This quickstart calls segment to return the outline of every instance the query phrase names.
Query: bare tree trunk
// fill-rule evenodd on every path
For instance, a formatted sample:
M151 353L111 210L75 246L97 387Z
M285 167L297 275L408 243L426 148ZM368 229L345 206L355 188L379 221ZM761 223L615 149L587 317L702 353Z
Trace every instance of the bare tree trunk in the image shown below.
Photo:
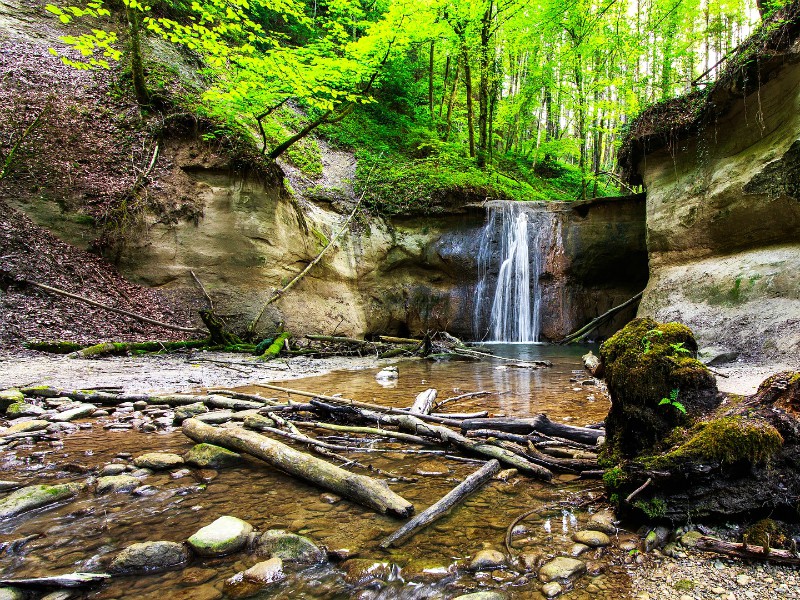
M449 141L449 137L451 132L452 120L452 113L455 100L457 93L457 89L459 78L459 63L457 60L456 64L452 90L449 98L446 119L446 128L444 138L445 142Z
M465 41L462 46L462 56L464 67L468 124L469 154L471 158L476 156L474 129L474 114L472 93L473 95L472 78L471 69L469 61L469 53Z
M144 107L150 105L150 95L147 88L144 75L140 41L141 20L137 9L126 6L126 17L127 17L130 40L129 51L133 86L137 101L140 107Z
M429 75L428 88L429 114L431 122L433 124L434 116L434 69L435 47L435 41L430 41L429 60Z

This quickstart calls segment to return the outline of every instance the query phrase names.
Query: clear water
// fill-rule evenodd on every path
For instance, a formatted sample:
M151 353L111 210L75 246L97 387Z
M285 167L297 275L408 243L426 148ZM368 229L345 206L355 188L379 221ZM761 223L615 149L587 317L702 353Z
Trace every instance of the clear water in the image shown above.
M518 568L474 575L466 569L472 554L486 546L502 550L506 527L515 517L536 507L541 510L522 525L513 546L550 556L569 551L572 533L587 521L586 508L577 508L579 501L601 496L600 483L562 475L549 484L518 476L507 482L493 481L444 518L393 551L379 550L378 543L402 523L345 501L327 505L320 496L324 491L296 480L256 460L247 459L239 466L221 470L211 481L203 485L197 472L175 478L169 473L153 475L144 482L157 487L158 494L144 498L125 495L96 496L86 491L76 501L0 525L0 542L40 533L17 554L3 556L0 571L4 577L40 575L98 569L122 548L136 541L167 539L180 542L221 515L232 514L250 522L260 531L278 527L307 535L330 549L348 548L363 558L397 564L396 576L380 591L361 589L349 583L335 565L295 573L284 582L259 594L256 598L448 598L479 589L500 589L512 599L542 598L536 580ZM439 399L473 391L492 391L492 395L447 404L445 412L489 411L495 415L524 416L545 412L555 420L581 425L602 420L609 404L600 390L572 381L585 348L511 344L491 346L500 355L523 359L549 359L554 367L537 370L511 368L501 361L463 362L410 361L398 363L400 378L388 388L375 381L376 370L344 371L284 383L287 387L395 406L409 406L417 393L430 387L439 389ZM124 451L135 455L154 450L183 453L193 445L178 429L159 433L111 432L102 428L104 419L94 419L92 429L82 429L56 442L17 447L0 455L0 479L18 479L29 483L84 480ZM82 597L97 599L223 599L225 579L261 560L243 553L216 559L197 559L185 569L166 573L118 578ZM364 465L392 477L390 486L421 510L440 498L479 465L436 456L401 453L403 446L378 441L377 445L397 452L352 455ZM563 598L623 598L629 593L628 577L613 549L584 557L598 565L599 575L583 577ZM443 581L421 583L408 574L416 561L451 569L454 573ZM254 385L247 391L277 395ZM76 466L90 470L87 474L75 474ZM321 437L332 432L308 430Z

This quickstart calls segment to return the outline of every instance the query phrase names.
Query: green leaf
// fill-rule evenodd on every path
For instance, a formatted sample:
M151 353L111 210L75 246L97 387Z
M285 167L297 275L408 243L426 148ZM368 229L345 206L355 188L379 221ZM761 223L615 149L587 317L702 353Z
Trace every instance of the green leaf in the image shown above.
M681 412L681 413L686 414L686 409L682 403L678 402L672 402L672 405Z

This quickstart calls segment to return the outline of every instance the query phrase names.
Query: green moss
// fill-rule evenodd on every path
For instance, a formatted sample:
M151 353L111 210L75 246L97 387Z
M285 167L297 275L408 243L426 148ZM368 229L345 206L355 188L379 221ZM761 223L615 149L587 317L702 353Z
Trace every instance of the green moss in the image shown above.
M647 515L648 518L653 519L657 519L666 515L667 505L663 499L659 498L654 498L649 500L640 500L634 503L634 506L638 508Z
M712 461L724 464L733 464L741 461L756 464L768 461L783 446L783 439L778 431L770 425L761 421L751 421L739 416L721 418L697 424L687 432L677 430L669 441L680 438L687 440L663 455L648 458L643 461L649 468L670 468L689 462L705 462Z
M627 479L626 473L619 467L614 467L605 471L602 478L604 483L608 489L613 490L619 488Z
M57 354L67 354L81 350L84 346L78 343L69 341L39 341L31 340L23 343L23 347L33 350Z
M772 547L782 548L787 540L787 535L785 530L777 523L771 519L762 519L747 529L743 535L743 542L767 548Z
M673 585L674 589L678 591L690 591L695 588L695 584L693 581L686 579L682 579L677 581Z

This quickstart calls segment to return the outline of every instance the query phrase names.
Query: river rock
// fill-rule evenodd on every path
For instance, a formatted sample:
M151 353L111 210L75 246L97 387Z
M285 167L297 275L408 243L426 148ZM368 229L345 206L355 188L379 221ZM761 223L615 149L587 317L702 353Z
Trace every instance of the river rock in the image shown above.
M241 455L219 446L205 443L200 443L191 448L183 457L184 461L188 464L200 468L210 468L217 469L234 464L241 459Z
M135 543L125 548L114 558L109 567L109 571L113 573L132 573L164 571L179 567L188 562L190 555L188 549L182 544L169 541L149 541L147 542Z
M40 600L69 600L75 596L77 592L73 591L64 589L62 590L57 590L53 592L47 594L41 597Z
M497 550L489 549L485 549L476 553L469 565L469 569L473 571L490 570L505 566L506 562L505 555Z
M123 473L127 470L127 465L120 463L113 463L105 465L101 470L100 473L101 476L110 476L119 475Z
M281 530L269 530L260 537L255 553L260 556L278 557L285 563L312 564L323 562L326 558L326 554L315 544L309 538Z
M399 377L399 372L397 367L391 366L384 368L375 375L375 379L379 381L388 381L397 380Z
M683 546L687 548L695 548L703 534L698 531L692 530L685 533L681 536L680 541Z
M248 597L254 595L259 592L265 587L284 580L286 577L282 567L282 562L280 558L275 557L266 561L260 562L246 570L238 573L225 582L225 591L228 597L235 599Z
M600 547L610 545L610 538L603 532L591 530L584 530L573 533L572 540L579 544L583 544L590 547Z
M222 516L209 525L203 527L188 539L188 543L192 549L201 556L221 556L239 551L247 544L249 537L253 530L252 525L238 518L231 516Z
M613 535L616 533L617 529L614 523L614 514L609 511L600 511L590 516L588 525L591 530L599 531L609 535Z
M249 580L265 584L273 583L281 580L285 578L282 567L282 560L276 556L266 561L260 562L243 572L243 577Z
M245 417L243 424L245 428L257 431L262 431L266 428L270 428L275 427L275 422L268 417L261 415L253 415Z
M192 404L176 407L174 414L174 423L181 423L185 420L209 412L209 409L201 402L197 402Z
M5 492L20 488L23 484L19 482L11 480L0 480L0 492Z
M434 460L425 460L416 464L414 471L415 474L426 476L440 476L449 474L450 470L448 466L442 462Z
M391 577L393 569L392 564L387 562L380 562L369 559L356 559L346 560L341 566L344 571L344 580L351 585L362 585L375 580L386 581Z
M584 562L573 558L565 557L558 557L543 565L539 572L539 578L544 584L556 580L567 580L581 575L586 572L586 566Z
M25 397L18 389L6 389L1 391L0 392L0 412L5 412L8 407L12 404L24 402Z
M97 408L94 404L82 404L74 408L60 412L52 416L49 420L53 422L67 422L93 414Z
M580 543L575 543L570 549L570 556L577 557L589 550L590 546Z
M150 469L155 471L166 470L185 464L183 458L177 454L169 453L163 453L155 452L144 454L135 458L133 462L136 467Z
M553 581L543 585L541 592L548 598L552 598L557 596L561 594L563 590L562 586L557 581Z
M220 424L225 423L231 420L233 416L233 411L229 410L216 410L195 416L196 419L207 424Z
M46 412L45 409L39 406L25 402L15 402L7 407L6 412L6 416L11 419L22 417L31 417L40 416Z
M132 492L135 488L139 487L141 482L137 478L130 475L120 474L100 477L97 481L97 486L96 490L98 494L113 493L123 493Z
M445 565L440 562L427 559L417 559L409 562L402 570L403 580L418 583L433 583L446 577L451 573L449 565Z
M477 592L471 593L464 595L460 595L452 599L454 600L506 600L506 595L502 593L494 591L481 591Z
M85 486L81 483L65 483L67 484L45 485L41 484L24 487L11 493L0 501L0 520L4 520L28 511L55 503L65 499L71 498L80 492Z
M16 422L0 433L0 435L7 435L17 433L26 433L36 431L45 430L50 425L49 421L41 420L29 420L25 421Z
M11 587L0 587L0 600L24 600L25 596L23 591L17 588Z

